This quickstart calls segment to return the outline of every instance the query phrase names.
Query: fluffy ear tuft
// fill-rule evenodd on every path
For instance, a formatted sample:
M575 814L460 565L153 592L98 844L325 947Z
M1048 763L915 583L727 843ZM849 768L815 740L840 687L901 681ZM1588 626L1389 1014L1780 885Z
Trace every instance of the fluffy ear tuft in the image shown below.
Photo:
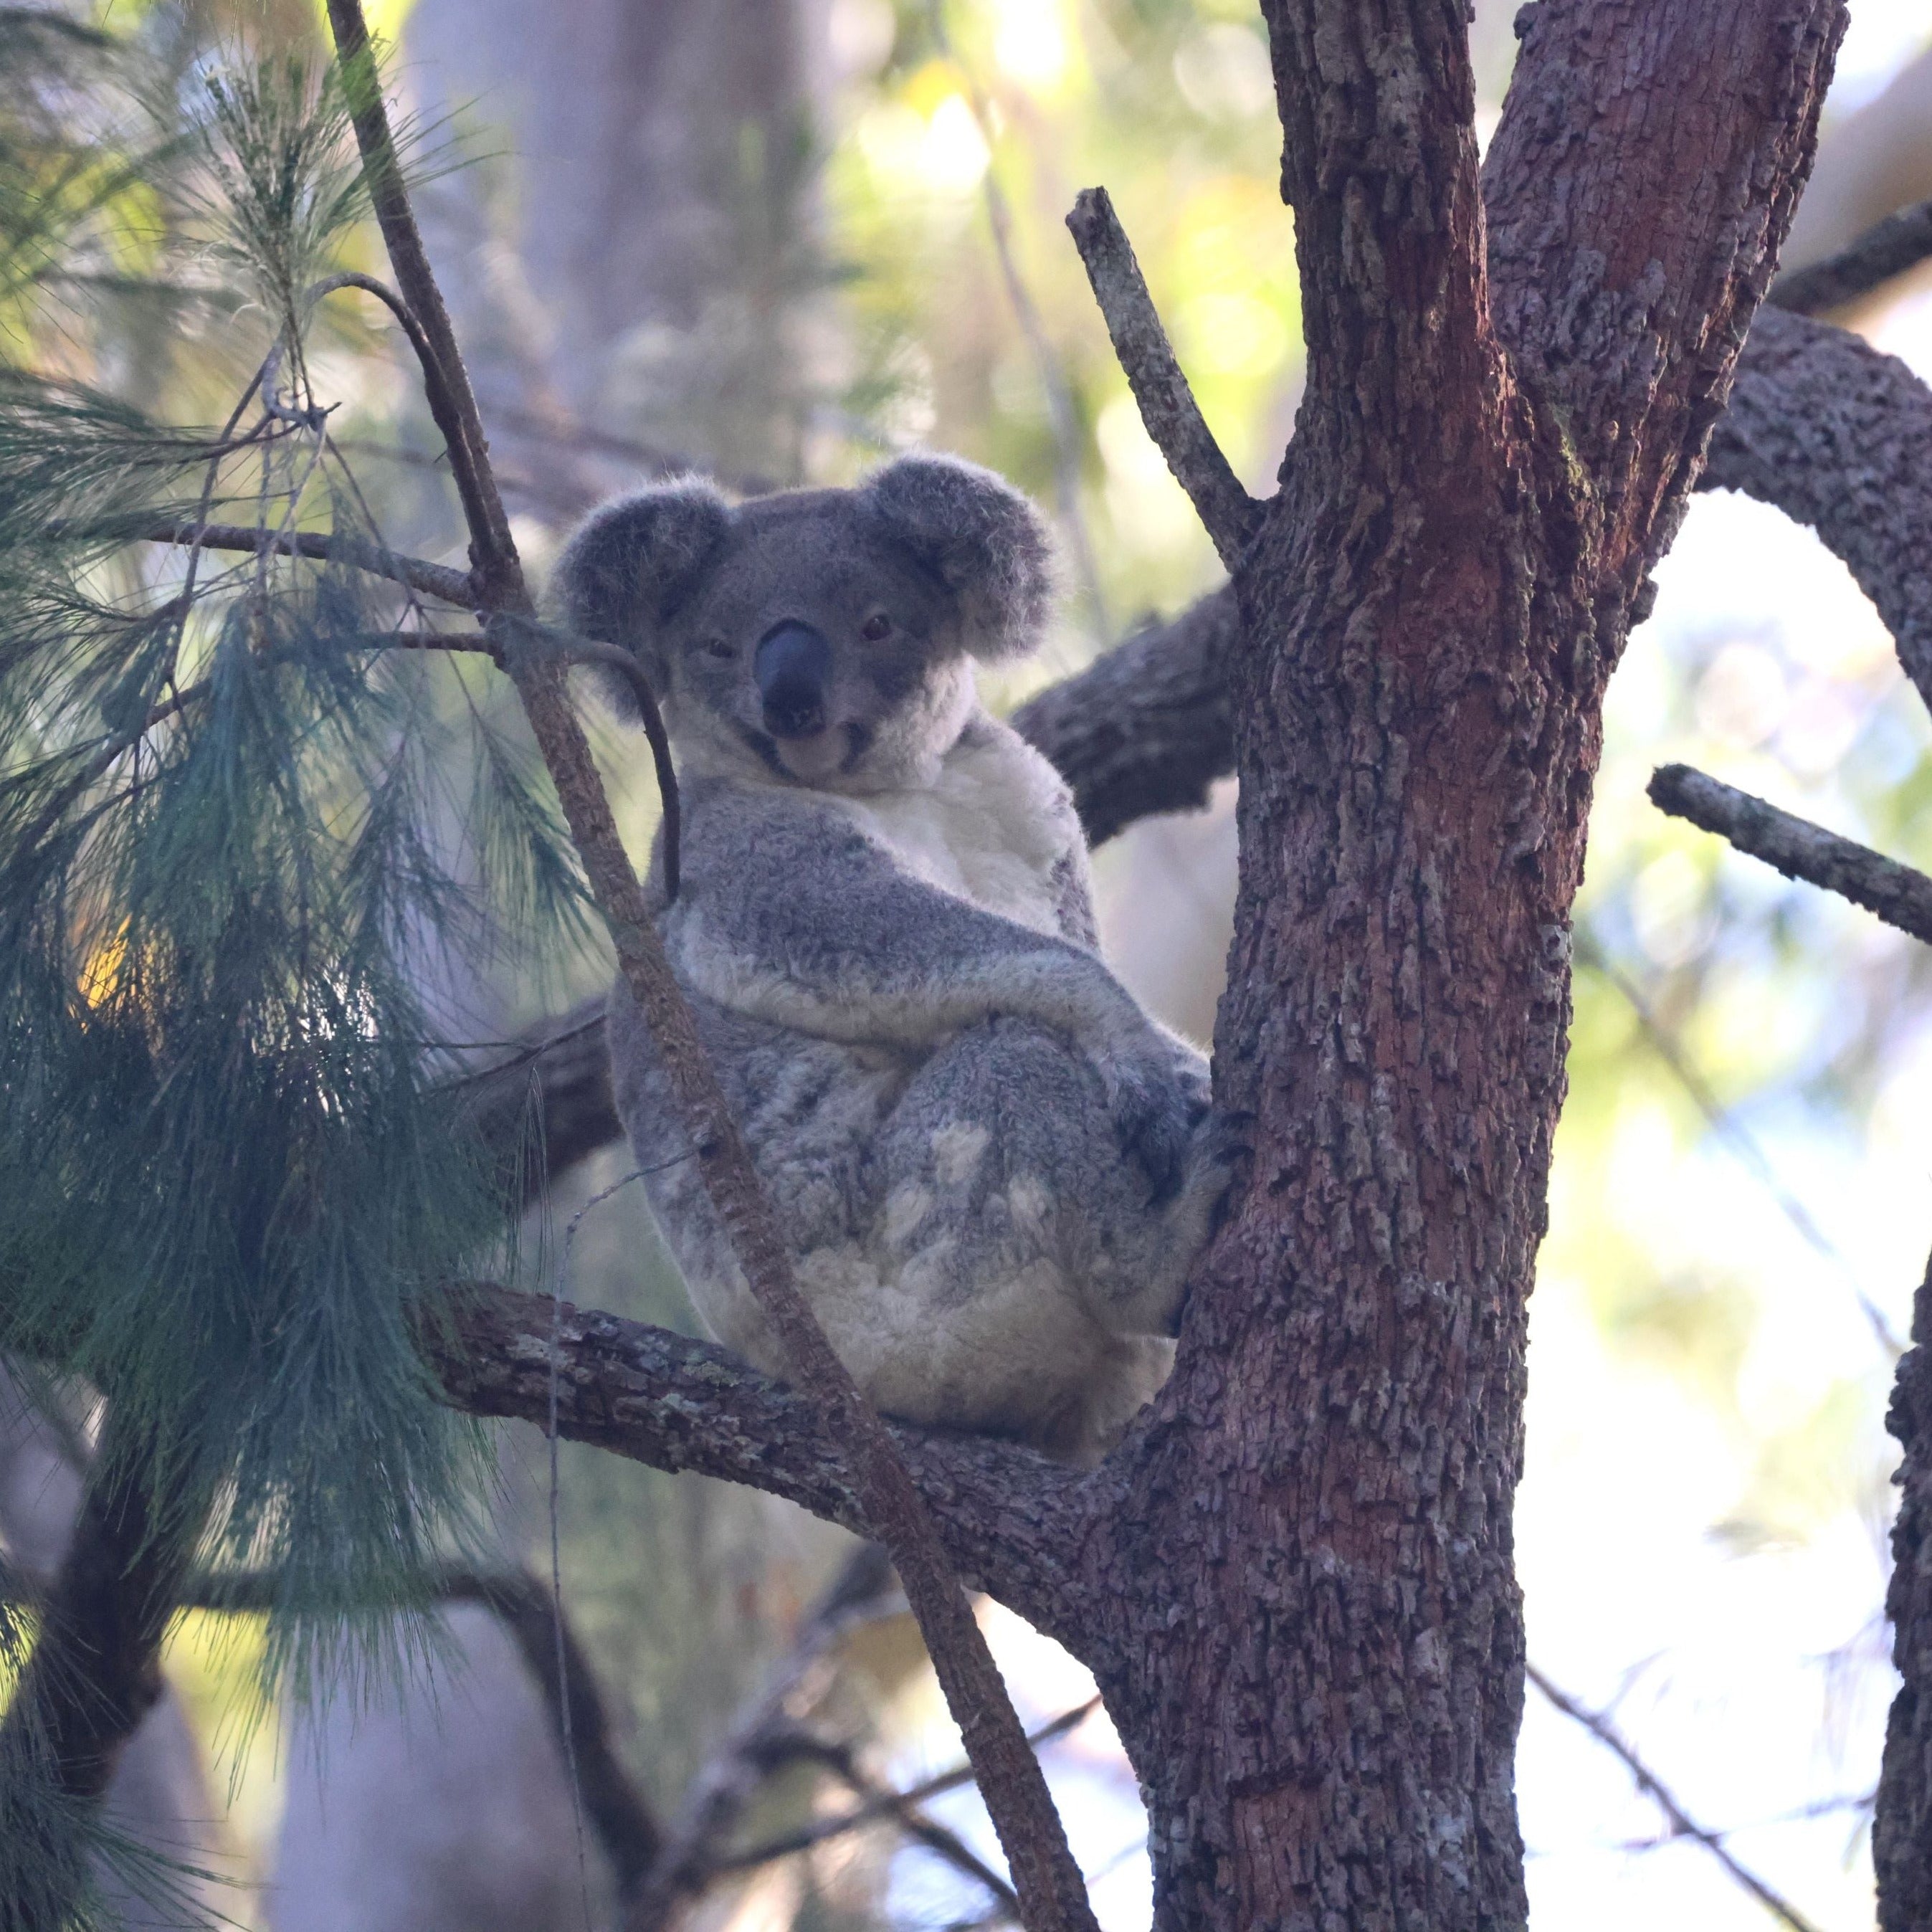
M862 488L862 500L901 542L938 574L959 600L968 647L977 657L990 662L1024 656L1036 647L1054 589L1054 552L1050 532L1039 512L1025 496L991 471L955 458L921 454L899 458L875 473Z
M562 623L580 634L631 650L638 655L655 688L663 692L667 669L656 644L662 622L692 587L728 532L733 512L716 487L701 478L687 477L634 492L601 506L577 526L560 553L550 578L550 596Z

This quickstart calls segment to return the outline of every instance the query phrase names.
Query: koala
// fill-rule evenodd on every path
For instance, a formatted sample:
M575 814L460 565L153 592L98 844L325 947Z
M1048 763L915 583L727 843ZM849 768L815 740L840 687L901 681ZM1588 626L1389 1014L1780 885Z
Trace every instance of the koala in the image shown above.
M709 483L690 478L640 490L593 512L560 554L552 596L572 629L635 652L662 704L685 808L679 896L667 904L660 851L648 886L662 940L788 1239L801 1288L835 1348L878 1408L905 1419L1009 1436L1069 1461L1095 1460L1165 1378L1185 1274L1205 1238L1227 1175L1203 1057L1145 1014L1098 956L1085 842L1067 789L1052 766L980 702L974 668L1032 650L1050 605L1052 549L1038 512L1002 480L964 461L915 455L890 463L858 488L793 491L731 505ZM615 1096L653 1205L702 1318L719 1340L776 1376L786 1364L734 1262L676 1122L659 1060L622 979L612 992L608 1026Z

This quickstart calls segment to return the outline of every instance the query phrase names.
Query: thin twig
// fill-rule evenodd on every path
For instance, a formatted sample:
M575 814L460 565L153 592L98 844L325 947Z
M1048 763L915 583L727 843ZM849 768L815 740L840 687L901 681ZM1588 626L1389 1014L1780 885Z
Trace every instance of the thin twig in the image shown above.
M1786 1184L1756 1139L1720 1101L1687 1056L1679 1039L1660 1019L1640 988L1593 944L1586 940L1578 946L1578 962L1602 974L1622 994L1653 1050L1679 1082L1713 1132L1770 1196L1798 1236L1820 1256L1839 1268L1880 1348L1894 1363L1903 1354L1904 1346L1886 1313L1866 1292L1844 1252L1824 1232L1804 1204Z
M882 1615L896 1594L890 1562L879 1546L867 1544L853 1552L814 1606L800 1622L786 1652L739 1712L689 1787L650 1878L628 1901L626 1932L656 1932L670 1924L680 1906L729 1864L718 1849L783 1750L796 1741L793 1704L812 1671L856 1625Z
M1776 278L1766 298L1768 304L1801 314L1813 315L1846 304L1932 258L1932 199L1891 214L1862 233L1844 249L1823 260L1790 270Z
M974 1781L970 1764L962 1764L893 1795L890 1803L882 1797L871 1800L836 1816L817 1820L795 1831L722 1857L716 1862L718 1870L748 1869L812 1849L820 1844L886 1819L899 1806L918 1806ZM1097 1695L1029 1732L1028 1743L1036 1749L1079 1726L1100 1705Z
M880 1816L891 1821L905 1835L985 1888L997 1906L1010 1915L1017 1915L1017 1900L1004 1875L987 1864L958 1834L927 1814L916 1801L882 1784L863 1768L850 1744L842 1742L814 1742L814 1760L832 1772L856 1797L879 1808Z
M830 1344L798 1286L784 1236L698 1034L694 1014L670 966L579 721L567 704L562 660L519 648L506 657L631 992L653 1038L699 1172L753 1296L770 1322L788 1364L848 1459L854 1489L871 1531L890 1549L945 1694L974 1760L1014 1878L1028 1932L1098 1932L1083 1882L1046 1784L926 1502L889 1432ZM360 0L328 0L328 13L370 191L400 295L422 326L435 356L448 420L439 419L469 522L474 580L482 607L490 614L529 620L536 614L490 466L473 395L403 182Z
M1816 885L1848 899L1921 942L1932 944L1932 878L1684 765L1668 765L1655 770L1648 793L1659 808L1718 835L1792 879Z
M1673 1835L1692 1839L1710 1852L1738 1884L1796 1932L1817 1932L1813 1924L1730 1852L1719 1834L1698 1824L1617 1730L1607 1715L1591 1710L1532 1665L1526 1667L1528 1679L1553 1707L1586 1730L1628 1768L1640 1790L1658 1805L1669 1823Z
M1161 323L1136 258L1104 188L1081 190L1066 220L1148 433L1189 496L1225 566L1233 572L1256 530L1262 506L1246 491L1207 425Z
M512 634L524 643L533 638L576 664L602 665L627 682L638 707L652 754L662 806L664 880L667 903L676 902L681 883L682 810L680 794L666 728L656 695L636 654L619 646L516 616L500 616L490 619L490 635L500 646Z

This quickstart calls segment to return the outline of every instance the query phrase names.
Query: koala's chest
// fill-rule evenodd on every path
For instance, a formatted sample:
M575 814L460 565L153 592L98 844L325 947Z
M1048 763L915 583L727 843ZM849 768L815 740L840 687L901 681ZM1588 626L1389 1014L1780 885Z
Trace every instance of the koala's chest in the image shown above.
M948 764L938 784L928 790L838 800L838 805L904 871L934 887L1046 934L1059 933L1060 892L1056 872L1079 836L1067 812L1038 776L1014 760L967 757Z

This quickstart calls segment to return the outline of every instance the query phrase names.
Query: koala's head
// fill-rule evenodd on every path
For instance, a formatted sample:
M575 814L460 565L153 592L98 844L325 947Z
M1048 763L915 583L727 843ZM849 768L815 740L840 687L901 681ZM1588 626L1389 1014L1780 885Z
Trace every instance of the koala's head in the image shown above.
M731 506L707 482L688 479L645 490L604 506L580 525L559 557L551 592L570 628L638 653L685 757L709 766L855 794L929 782L975 706L971 663L1021 656L1035 646L1052 593L1051 545L1040 516L1026 499L990 472L956 459L917 455L890 463L860 488L788 493Z

